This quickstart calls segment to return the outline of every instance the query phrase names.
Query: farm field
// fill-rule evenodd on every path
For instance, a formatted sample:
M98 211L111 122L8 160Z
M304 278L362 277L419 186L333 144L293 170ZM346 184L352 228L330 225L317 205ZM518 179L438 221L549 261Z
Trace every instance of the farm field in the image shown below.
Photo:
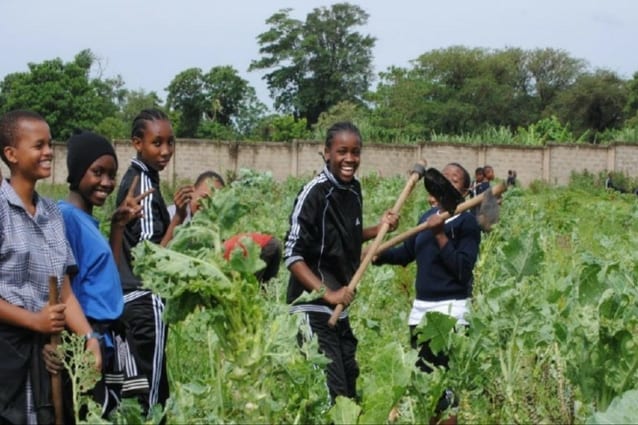
M306 179L291 179L279 184L268 175L248 172L206 202L203 212L178 231L168 250L148 244L139 247L136 269L167 301L166 319L170 324L168 358L172 400L167 409L168 423L385 423L394 406L399 414L394 423L427 423L444 388L452 388L459 398L459 423L578 423L637 422L638 332L638 198L599 189L587 175L568 187L552 188L537 184L526 190L510 189L503 197L500 223L482 239L480 257L475 270L474 295L468 330L456 330L444 316L429 315L421 327L451 359L451 369L424 375L414 367L416 352L409 348L407 317L413 297L414 267L370 266L349 309L353 328L359 340L358 357L361 370L357 400L340 399L331 407L321 367L326 358L316 353L316 342L300 348L296 341L297 317L288 314L284 296L289 272L282 267L277 278L261 289L252 274L260 265L257 246L249 246L249 256L234 255L228 263L222 257L222 240L239 231L264 231L283 239L293 200ZM363 178L364 225L374 224L384 210L392 206L404 184L403 178L384 179L375 176ZM419 184L402 210L399 232L413 226L426 204L426 193Z

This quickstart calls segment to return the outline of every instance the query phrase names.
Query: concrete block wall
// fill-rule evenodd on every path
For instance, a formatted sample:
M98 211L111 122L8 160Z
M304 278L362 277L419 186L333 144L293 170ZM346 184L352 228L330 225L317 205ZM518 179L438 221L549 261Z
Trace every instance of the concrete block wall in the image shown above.
M418 146L402 145L378 145L364 144L362 152L361 164L359 170L359 175L376 174L382 177L401 176L407 176L415 163L420 159Z
M608 169L608 147L606 146L573 144L575 145L557 145L550 145L549 154L549 177L548 182L551 184L564 185L568 183L572 172L581 172L585 170L596 173Z
M615 146L614 153L615 154L612 159L612 164L609 168L629 175L636 176L638 173L638 146L629 144L619 144Z
M494 167L497 178L506 179L508 169L516 170L520 183L525 187L535 180L542 180L552 184L565 185L573 171L598 173L606 170L621 172L638 178L638 144L591 145L587 144L550 144L540 147L484 145L462 145L455 143L425 142L413 145L394 145L364 144L359 175L374 173L384 177L406 175L418 159L423 158L428 161L428 166L440 169L449 162L459 162L473 174L475 167L489 164ZM176 145L174 157L161 175L161 179L170 184L193 180L204 170L213 170L225 177L238 173L241 168L248 168L260 171L270 171L275 179L280 181L290 176L311 177L323 167L324 143L309 141L295 141L291 143L210 141L191 139L179 139ZM66 180L66 147L64 143L54 143L54 160L52 174L47 181L64 184ZM135 153L130 141L114 141L120 167L118 181L124 173ZM8 176L8 168L3 163L0 168L4 176Z
M485 149L485 155L484 162L477 164L477 166L490 164L494 169L495 175L498 179L506 180L508 170L515 170L517 174L517 180L520 185L526 186L535 180L543 180L544 165L543 161L545 151L543 147L524 147L502 146L487 146Z

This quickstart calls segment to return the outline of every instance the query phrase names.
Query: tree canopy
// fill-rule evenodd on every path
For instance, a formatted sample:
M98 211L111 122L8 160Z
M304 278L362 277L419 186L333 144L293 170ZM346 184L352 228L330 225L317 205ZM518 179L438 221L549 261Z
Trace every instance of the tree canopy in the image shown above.
M481 131L488 127L521 128L551 117L558 117L564 125L570 123L578 138L587 132L592 140L597 134L621 126L624 121L624 114L632 110L628 101L631 97L623 80L611 71L601 70L589 73L584 61L570 57L566 52L553 49L539 49L528 51L516 48L496 50L456 46L425 53L412 62L412 68L392 67L380 74L381 80L375 92L371 93L373 125L398 130L399 134L427 139L432 133L459 134Z
M204 133L210 133L212 127L218 129L224 128L229 129L231 135L233 129L240 133L249 131L259 115L265 110L265 106L257 100L254 88L244 79L240 77L236 69L230 66L215 66L206 74L199 68L190 68L181 72L172 80L167 89L168 93L167 106L173 109L179 113L179 121L177 127L178 136L197 137Z
M118 109L116 103L122 93L121 89L123 85L121 78L103 79L91 77L91 71L96 62L96 56L89 50L83 50L76 55L73 61L66 63L58 58L38 63L29 63L27 72L8 74L0 84L0 107L3 112L15 109L30 109L43 115L49 124L53 137L59 139L66 139L77 129L94 129L105 117L114 115Z
M310 124L315 124L320 114L341 101L348 101L361 103L373 77L372 62L372 49L375 43L374 37L357 32L354 28L366 25L369 15L358 6L345 3L339 3L328 7L317 8L308 14L304 22L290 17L291 9L283 9L272 15L266 22L271 28L258 36L261 58L252 62L248 70L271 70L264 76L277 110L305 119Z
M260 71L273 99L274 113L258 100L254 89L232 65L216 64L207 71L187 65L168 83L166 102L155 92L127 89L121 76L104 77L100 61L90 49L82 50L68 63L58 58L28 64L28 71L8 74L0 82L0 113L19 108L30 109L42 114L50 124L54 139L65 140L75 129L92 129L112 138L128 138L132 119L142 109L152 107L166 109L178 136L220 140L287 141L306 138L322 139L324 130L335 120L349 117L358 124L366 140L377 142L458 141L539 144L551 141L638 141L638 71L628 80L607 69L591 69L587 62L559 49L547 48L529 50L513 47L498 49L462 46L445 47L424 52L404 67L392 66L375 75L372 66L375 37L360 32L370 17L360 6L339 2L330 6L315 8L302 19L293 18L291 9L280 9L266 20L267 30L257 36L260 57L251 62L248 71ZM375 88L370 86L374 78L379 79Z

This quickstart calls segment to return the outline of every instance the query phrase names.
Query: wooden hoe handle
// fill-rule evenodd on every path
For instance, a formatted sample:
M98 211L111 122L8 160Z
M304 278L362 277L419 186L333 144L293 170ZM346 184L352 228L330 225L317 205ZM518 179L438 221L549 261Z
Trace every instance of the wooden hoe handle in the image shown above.
M61 378L61 373L51 374L51 387L52 399L55 416L55 424L60 425L64 423L63 412L62 383ZM49 276L49 305L59 304L57 282L57 277L53 276ZM50 344L55 348L60 344L60 333L51 334Z
M383 223L366 254L348 285L350 289L354 290L361 279L367 267L370 263L373 257L389 228L389 224ZM391 213L398 214L402 206L418 181L422 178L425 173L426 162L421 160L413 167L409 178L400 195L391 210ZM338 304L335 308L328 322L330 327L334 327L344 308L344 304Z
M390 248L406 240L416 234L429 228L427 221L398 235L379 245L373 255L378 255ZM458 214L481 204L486 196L486 191L458 205L454 214ZM507 190L506 184L501 183L489 189L494 196L498 196ZM445 220L449 218L451 214L447 212L443 212L439 215Z

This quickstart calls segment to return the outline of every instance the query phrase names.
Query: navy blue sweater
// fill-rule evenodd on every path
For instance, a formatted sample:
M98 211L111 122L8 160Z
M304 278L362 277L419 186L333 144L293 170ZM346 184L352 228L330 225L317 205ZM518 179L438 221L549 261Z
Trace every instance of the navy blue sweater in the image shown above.
M385 252L380 255L374 264L396 264L404 266L415 260L417 261L417 271L415 283L416 293L416 299L426 301L438 301L454 299L464 299L470 297L472 293L473 271L477 258L480 241L480 228L474 215L469 212L464 212L450 219L445 225L445 233L449 240L443 248L439 248L438 244L433 234L430 230L423 231L407 240L401 245ZM419 218L419 224L424 222L438 210L433 207Z

